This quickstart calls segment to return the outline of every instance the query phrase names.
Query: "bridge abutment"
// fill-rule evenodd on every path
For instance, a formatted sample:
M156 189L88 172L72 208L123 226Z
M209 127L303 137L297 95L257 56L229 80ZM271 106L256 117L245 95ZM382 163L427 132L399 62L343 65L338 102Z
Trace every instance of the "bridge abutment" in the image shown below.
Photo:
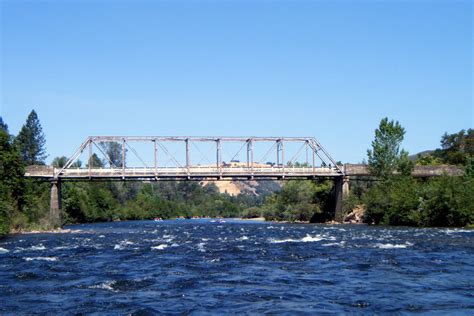
M61 222L61 181L59 179L51 181L50 202L50 224L54 227L60 227L62 223Z
M341 177L335 177L334 180L334 194L335 204L334 202L335 208L335 217L334 219L339 222L343 222L343 200L349 193L349 178L344 176L339 176Z

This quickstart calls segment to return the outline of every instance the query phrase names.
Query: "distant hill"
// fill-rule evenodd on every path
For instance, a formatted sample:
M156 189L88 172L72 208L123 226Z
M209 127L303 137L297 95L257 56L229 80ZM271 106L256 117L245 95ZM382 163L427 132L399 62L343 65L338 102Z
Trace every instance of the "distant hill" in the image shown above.
M433 153L436 150L427 150L411 155L408 156L409 160L414 161L415 161L420 157L424 157Z
M254 181L248 180L250 181L204 181L200 184L205 185L211 183L215 184L219 190L220 193L226 193L232 196L236 196L240 194L246 194L258 196L265 196L281 189L281 183L277 181Z

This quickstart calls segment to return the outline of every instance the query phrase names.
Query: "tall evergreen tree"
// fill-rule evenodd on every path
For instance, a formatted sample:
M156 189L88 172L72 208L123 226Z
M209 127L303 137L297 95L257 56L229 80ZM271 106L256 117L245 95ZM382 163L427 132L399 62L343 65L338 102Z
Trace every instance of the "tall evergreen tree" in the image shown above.
M2 128L0 128L0 236L8 232L10 224L10 219L15 211L19 210L23 201L23 193L24 189L23 172L24 174L23 165L20 156L16 148L12 145L10 135Z
M32 165L37 164L41 165L45 164L45 159L47 156L45 146L46 141L42 129L41 125L36 112L32 110L27 119L26 123L22 127L18 135L15 139L15 144L19 150L23 160L26 165Z
M8 125L4 122L2 117L0 115L0 129L4 131L8 134Z

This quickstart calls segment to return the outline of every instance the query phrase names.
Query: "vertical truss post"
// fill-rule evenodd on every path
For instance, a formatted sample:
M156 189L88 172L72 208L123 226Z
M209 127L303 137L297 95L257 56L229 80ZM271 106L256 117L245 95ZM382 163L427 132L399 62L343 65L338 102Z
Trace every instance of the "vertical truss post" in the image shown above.
M281 149L282 165L282 170L284 176L285 168L285 162L284 151L284 147L283 140L281 140L280 143Z
M312 148L312 171L314 177L315 174L315 148Z
M218 169L219 174L221 177L221 143L220 139L217 139L216 142L216 165Z
M158 157L158 152L157 143L157 139L155 139L153 140L154 146L154 163L155 175L157 175L158 159L157 161Z
M248 139L247 142L247 168L250 168L252 171L253 174L253 143L252 139Z
M122 178L125 179L125 138L123 138L122 141Z
M186 155L186 166L188 174L189 177L190 160L189 149L190 151L189 146L189 138L187 138L185 139Z
M305 143L306 157L306 166L307 168L309 164L308 155L308 142L306 139Z
M92 142L90 139L89 144L89 154L88 165L89 179L91 178L92 158Z
M280 148L281 142L282 141L278 140L275 142L277 143L276 150L276 163L278 169L280 165Z

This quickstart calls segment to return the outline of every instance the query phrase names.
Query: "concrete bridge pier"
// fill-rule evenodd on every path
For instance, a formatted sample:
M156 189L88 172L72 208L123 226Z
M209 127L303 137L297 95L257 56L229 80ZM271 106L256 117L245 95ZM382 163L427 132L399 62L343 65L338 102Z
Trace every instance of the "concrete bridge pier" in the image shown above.
M60 179L56 179L51 181L50 202L50 224L54 227L61 227L62 223L61 222L61 181Z
M342 222L343 218L343 198L347 196L349 193L349 178L345 176L341 176L339 177L335 177L334 179L334 183L335 215L335 220L341 222Z

